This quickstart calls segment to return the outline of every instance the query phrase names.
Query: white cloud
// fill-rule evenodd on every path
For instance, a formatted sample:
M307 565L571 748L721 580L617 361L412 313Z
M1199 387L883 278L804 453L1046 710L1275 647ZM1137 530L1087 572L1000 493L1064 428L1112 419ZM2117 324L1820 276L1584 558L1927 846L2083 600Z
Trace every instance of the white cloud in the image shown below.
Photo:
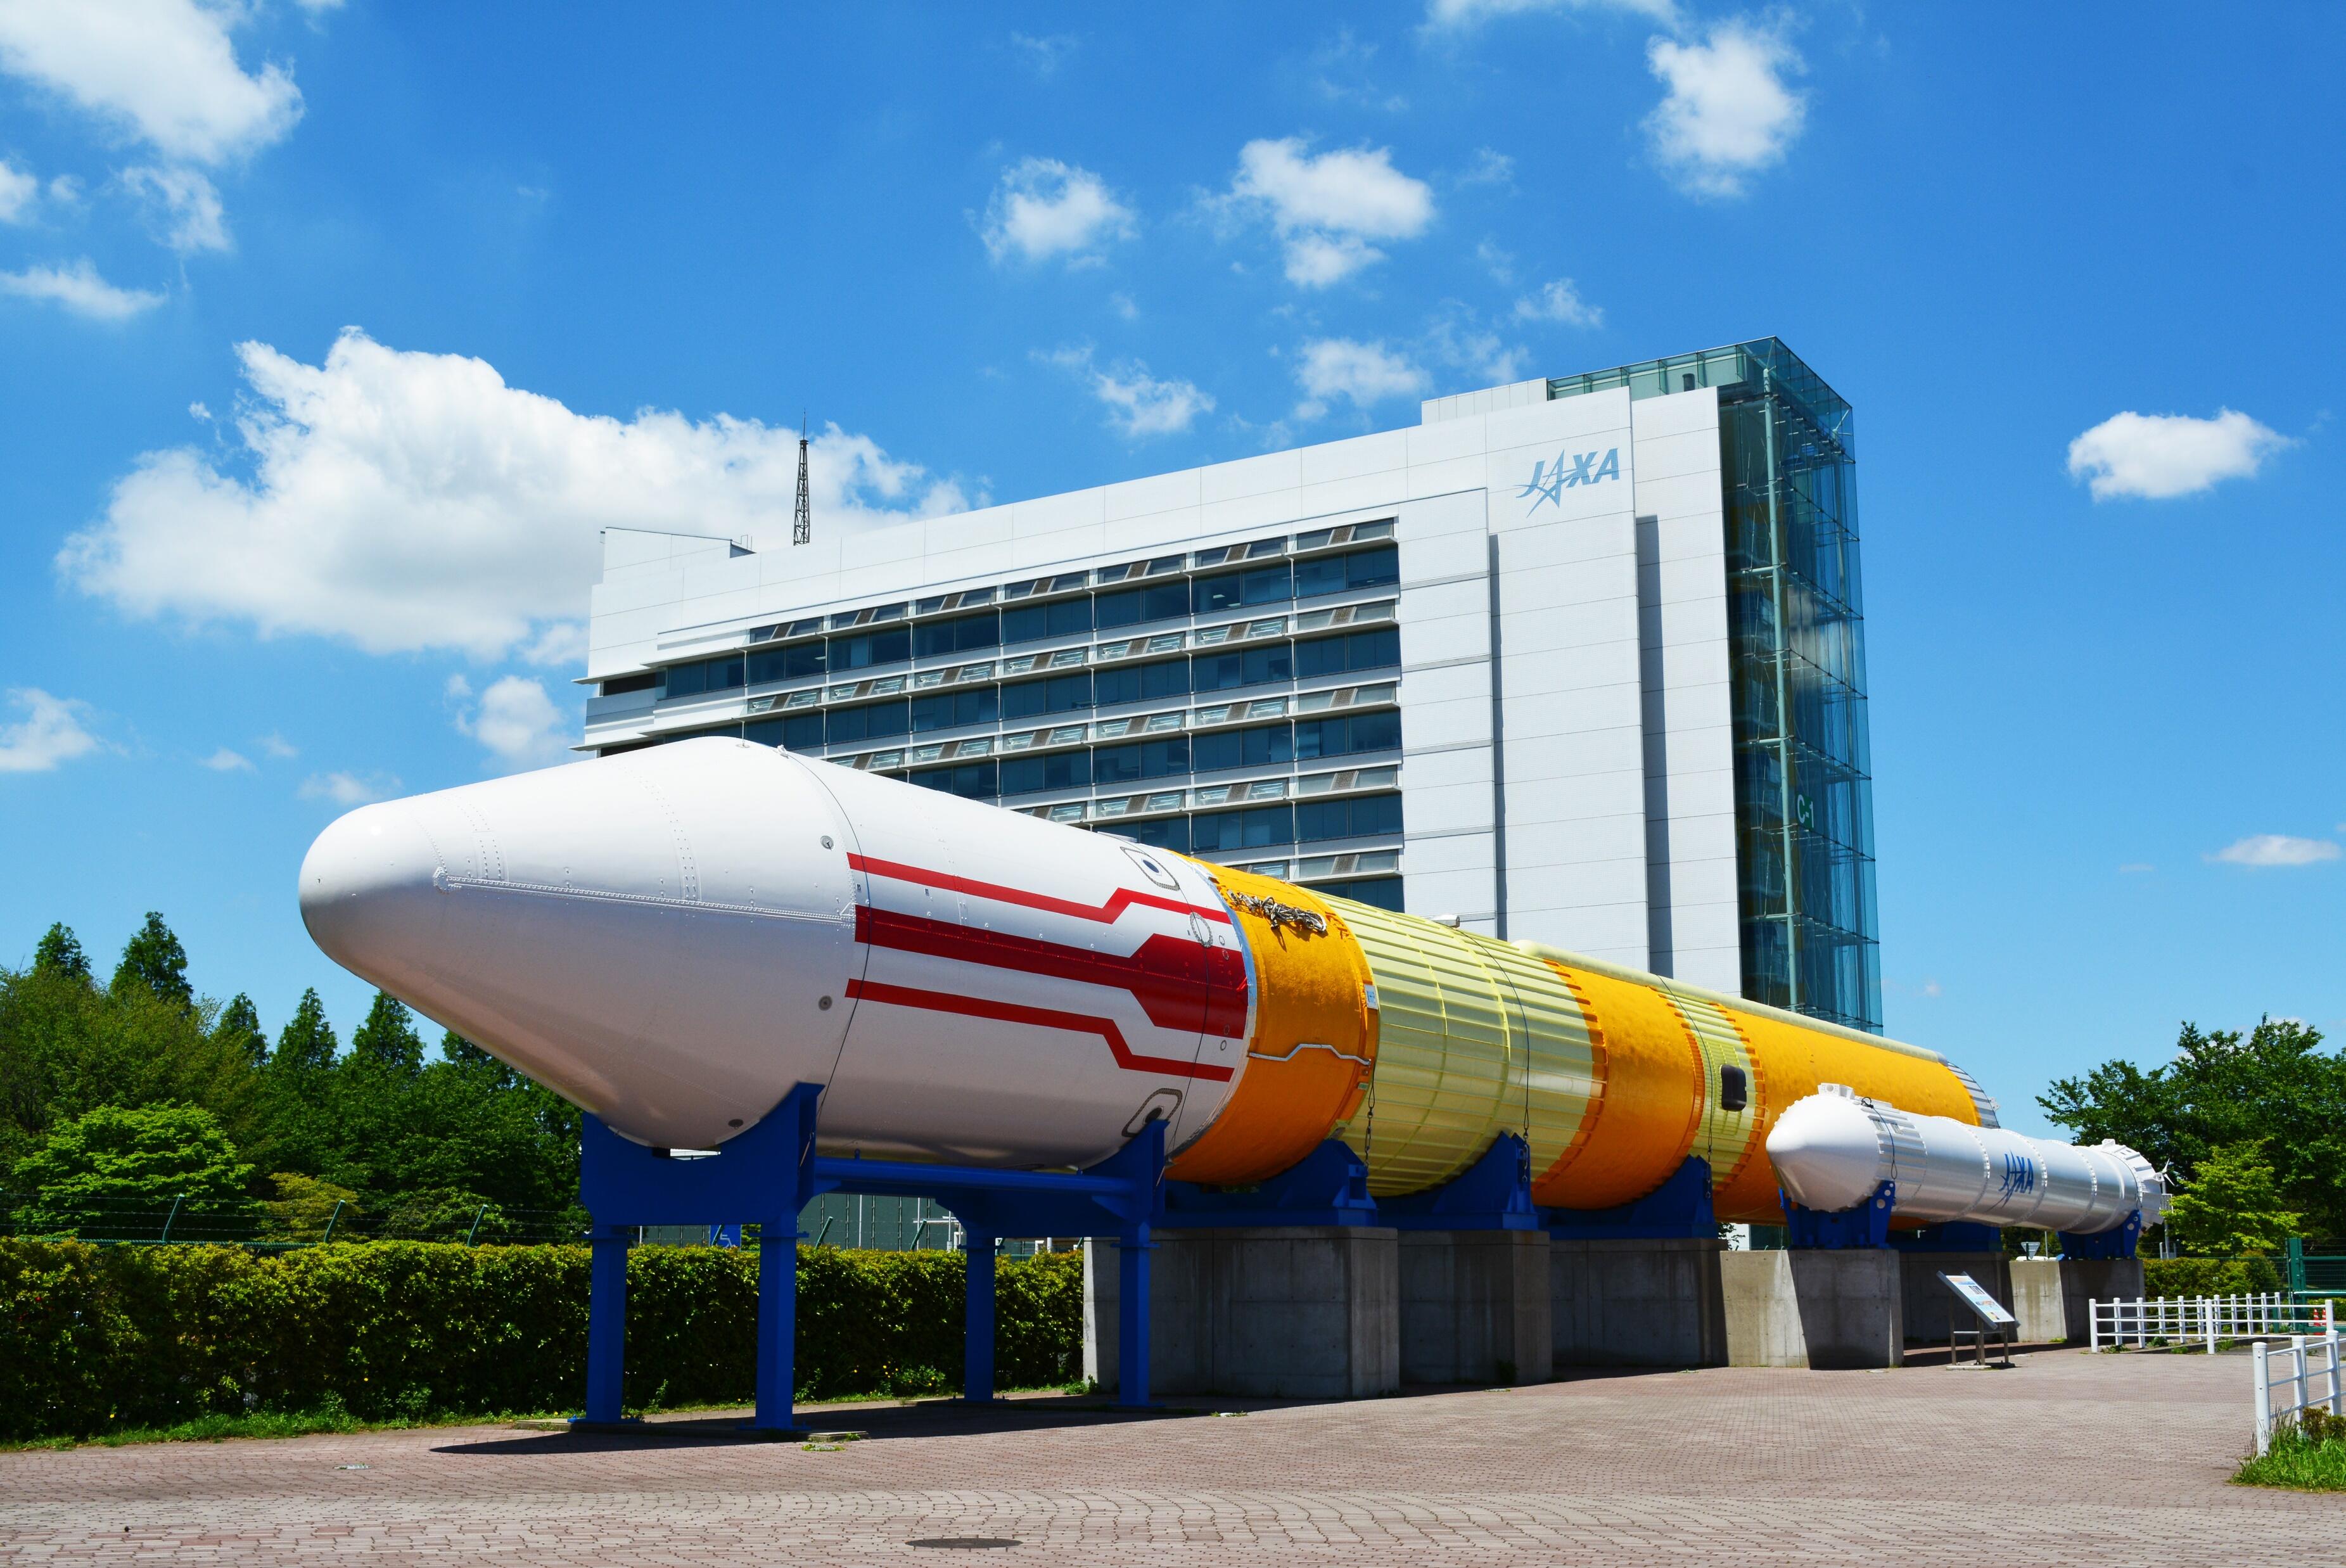
M1047 79L1077 50L1079 40L1071 35L1032 36L1014 31L1009 36L1009 41L1022 61L1036 76Z
M2083 433L2069 444L2067 467L2072 479L2088 479L2094 500L2127 497L2162 499L2204 491L2225 479L2253 477L2270 454L2294 443L2249 416L2223 408L2213 419L2122 412Z
M513 768L546 763L564 758L570 721L556 706L539 681L517 676L508 676L495 681L482 693L477 706L459 712L454 721L457 730L481 742L496 762ZM449 682L449 696L468 698L471 687L459 676Z
M315 368L253 341L238 349L250 392L236 426L252 473L223 472L209 452L189 445L146 453L114 487L103 517L66 540L56 561L67 581L135 616L248 623L263 635L306 634L342 638L372 653L451 648L487 662L525 643L551 656L549 623L575 623L600 571L599 528L678 528L783 545L795 495L798 433L720 414L701 422L648 409L627 420L576 414L555 400L508 386L487 362L461 355L394 351L349 330ZM810 476L815 526L827 533L969 509L964 489L833 425L813 439Z
M289 759L299 755L298 748L277 733L272 732L260 738L258 745L266 755L275 759Z
M1603 310L1583 301L1572 279L1560 279L1550 281L1530 296L1516 300L1514 311L1516 320L1548 321L1575 327L1596 328L1603 324Z
M1031 157L1005 169L989 205L981 237L996 262L1011 258L1033 263L1063 255L1080 259L1094 256L1106 243L1133 235L1134 215L1096 174L1056 160Z
M1514 280L1515 256L1487 238L1477 245L1476 257L1493 279L1503 286L1512 284Z
M301 96L285 68L273 61L250 75L238 64L230 33L253 13L241 4L202 4L196 0L0 0L0 70L40 85L176 160L210 165L255 150L281 137L301 116Z
M66 266L39 266L15 272L0 272L0 292L56 304L72 313L95 321L119 321L137 315L162 302L165 296L157 291L122 289L105 280L86 257Z
M17 222L29 220L33 203L38 197L39 182L36 178L0 158L0 222Z
M1482 327L1472 311L1454 303L1433 320L1423 339L1424 352L1440 361L1470 372L1482 384L1504 384L1523 379L1524 349L1504 343L1497 333Z
M583 664L588 649L588 634L585 624L575 621L555 621L544 626L536 637L517 650L517 656L525 662L543 668Z
M1424 372L1403 354L1388 350L1382 341L1364 342L1344 339L1324 339L1303 344L1295 375L1307 398L1296 409L1297 417L1314 420L1325 414L1331 402L1341 397L1362 410L1391 397L1423 395L1428 382Z
M205 175L187 167L160 168L141 166L124 170L121 177L125 187L144 199L164 229L164 242L181 254L208 250L226 251L231 247L218 191Z
M1677 13L1674 0L1429 0L1426 26L1433 30L1454 30L1474 26L1494 18L1538 13L1613 10L1647 16L1665 23L1675 23Z
M1511 187L1514 182L1514 158L1488 148L1477 148L1474 159L1467 169L1457 178L1461 185L1486 184Z
M2117 869L2121 874L2141 874L2154 872L2157 868L2152 863L2143 862L2129 862L2119 865Z
M396 776L373 774L362 779L348 771L336 771L332 773L312 775L299 787L298 795L303 799L322 799L347 809L390 798L402 787Z
M1107 410L1110 427L1127 439L1141 439L1186 432L1200 414L1213 411L1215 399L1188 381L1153 378L1141 361L1126 361L1103 370L1095 365L1090 346L1066 348L1035 357L1077 375Z
M25 716L15 723L0 724L0 773L46 771L97 748L100 743L86 726L88 706L76 699L57 697L40 688L22 687L8 691L8 706Z
M1301 137L1252 140L1241 149L1239 168L1219 206L1267 217L1283 242L1289 280L1305 287L1325 287L1382 258L1383 253L1370 241L1413 239L1426 230L1436 214L1431 188L1393 168L1390 149L1362 148L1310 155Z
M240 753L224 746L201 760L200 765L216 771L225 772L240 770L255 771L253 763Z
M2215 861L2259 868L2309 865L2341 859L2341 846L2333 841L2277 834L2260 834L2246 837L2206 858Z
M1684 44L1660 36L1650 41L1647 55L1650 71L1669 90L1645 123L1657 158L1686 190L1700 196L1731 197L1742 195L1744 177L1779 163L1803 127L1805 97L1786 86L1784 76L1805 66L1780 31L1738 18L1714 25L1702 43Z

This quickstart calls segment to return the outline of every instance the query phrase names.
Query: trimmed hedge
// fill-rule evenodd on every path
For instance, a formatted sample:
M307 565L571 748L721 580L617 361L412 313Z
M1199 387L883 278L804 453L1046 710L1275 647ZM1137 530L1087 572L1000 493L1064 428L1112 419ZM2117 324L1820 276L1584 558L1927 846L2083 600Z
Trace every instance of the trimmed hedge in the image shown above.
M2284 1289L2285 1282L2280 1268L2269 1258L2145 1257L2143 1261L2146 1294L2154 1297L2194 1297L2261 1293Z
M269 1254L216 1246L115 1247L0 1239L0 1438L16 1440L170 1425L213 1414L343 1408L362 1419L577 1409L583 1398L589 1251L584 1246L476 1247L403 1242L337 1244ZM801 1399L939 1391L957 1385L963 1369L964 1262L959 1253L852 1251L822 1247L799 1252L798 1380ZM632 1409L748 1401L754 1391L757 1250L645 1247L630 1250L627 1402ZM997 1379L1005 1387L1063 1383L1080 1374L1081 1257L1059 1253L997 1268Z

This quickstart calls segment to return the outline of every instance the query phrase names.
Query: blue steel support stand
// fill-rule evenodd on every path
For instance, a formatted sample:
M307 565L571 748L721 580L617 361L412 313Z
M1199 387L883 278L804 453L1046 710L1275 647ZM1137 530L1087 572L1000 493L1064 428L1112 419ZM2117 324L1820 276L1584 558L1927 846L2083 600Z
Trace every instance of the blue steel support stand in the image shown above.
M1600 1210L1574 1210L1552 1208L1545 1211L1546 1226L1554 1240L1604 1240L1716 1239L1718 1235L1709 1163L1698 1156L1688 1156L1664 1184L1647 1196L1625 1205Z
M994 1371L994 1242L1001 1235L1117 1235L1124 1244L1120 1403L1148 1407L1148 1250L1162 1181L1165 1125L1154 1121L1109 1158L1076 1174L1010 1171L816 1156L818 1084L800 1084L766 1117L711 1155L680 1158L621 1139L590 1114L582 1120L581 1194L593 1218L586 1412L576 1425L592 1430L623 1425L627 1248L633 1227L649 1225L709 1225L736 1237L744 1221L760 1226L755 1416L745 1430L765 1436L794 1436L797 1217L814 1197L830 1191L934 1198L961 1218L969 1241L964 1394L971 1400L991 1400Z
M964 1224L964 1235L965 1268L965 1311L964 1402L992 1403L994 1400L996 1237Z
M2137 1255L2137 1247L2143 1226L2141 1213L2137 1209L2120 1226L2097 1233L2075 1233L2065 1231L2059 1233L2063 1257L2079 1260L2117 1260L2134 1258ZM2300 1247L2302 1244L2292 1240L2292 1247ZM2302 1256L2298 1253L2292 1253L2293 1259ZM2294 1266L2301 1272L2301 1262Z
M1786 1216L1789 1245L1792 1247L1832 1250L1887 1247L1889 1223L1894 1205L1895 1183L1882 1182L1869 1199L1845 1211L1827 1212L1805 1208L1780 1189L1780 1201Z

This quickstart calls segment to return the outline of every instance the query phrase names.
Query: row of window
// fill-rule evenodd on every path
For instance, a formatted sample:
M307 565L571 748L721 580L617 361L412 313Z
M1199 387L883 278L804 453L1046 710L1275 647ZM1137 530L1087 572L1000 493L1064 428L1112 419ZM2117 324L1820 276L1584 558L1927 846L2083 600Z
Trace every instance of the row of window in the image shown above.
M1398 580L1397 550L1389 545L1370 549L1159 584L882 629L670 667L665 671L665 694L674 698L780 680L851 672L923 658L941 657L1169 618L1258 606L1394 584ZM659 671L605 681L603 695L648 689L661 684Z
M1396 794L1333 800L1266 806L1122 823L1110 830L1151 846L1209 857L1358 837L1397 836L1402 831L1402 797Z

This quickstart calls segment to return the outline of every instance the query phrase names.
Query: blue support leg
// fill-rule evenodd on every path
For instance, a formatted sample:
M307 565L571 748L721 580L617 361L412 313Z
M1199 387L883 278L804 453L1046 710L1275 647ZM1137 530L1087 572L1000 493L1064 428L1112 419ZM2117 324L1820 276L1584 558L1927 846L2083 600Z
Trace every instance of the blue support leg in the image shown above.
M795 1329L797 1237L795 1217L780 1224L765 1224L760 1236L756 1359L756 1406L751 1431L785 1433L794 1430Z
M1155 1247L1148 1224L1129 1227L1122 1237L1119 1250L1119 1405L1129 1408L1149 1408L1150 1255Z
M994 1399L996 1237L988 1232L964 1227L965 1283L965 1334L964 1400L972 1403L990 1403Z
M631 1237L627 1227L598 1225L590 1234L589 1315L585 1421L597 1424L617 1424L622 1420L627 1300L627 1263Z

